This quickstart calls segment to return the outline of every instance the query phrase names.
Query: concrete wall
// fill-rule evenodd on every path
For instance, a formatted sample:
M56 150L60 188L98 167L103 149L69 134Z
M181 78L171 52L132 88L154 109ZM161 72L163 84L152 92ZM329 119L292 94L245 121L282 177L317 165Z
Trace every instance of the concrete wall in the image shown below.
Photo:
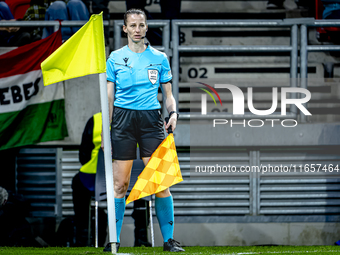
M184 246L244 246L261 245L333 245L335 241L340 240L340 223L181 223L175 225L175 229L174 238ZM134 225L124 223L121 234L121 247L133 246L134 238ZM158 224L154 224L155 242L155 246L162 246L163 242L161 232ZM149 241L152 239L149 236Z

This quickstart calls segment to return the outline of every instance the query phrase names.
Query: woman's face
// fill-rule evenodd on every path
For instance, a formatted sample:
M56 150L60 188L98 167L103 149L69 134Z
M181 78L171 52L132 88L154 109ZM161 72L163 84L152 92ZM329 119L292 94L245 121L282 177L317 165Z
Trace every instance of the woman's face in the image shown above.
M124 24L123 29L123 30L126 34L127 32L127 37L131 39L134 42L138 42L145 38L147 27L146 21L144 15L138 14L129 14L127 18L126 27Z

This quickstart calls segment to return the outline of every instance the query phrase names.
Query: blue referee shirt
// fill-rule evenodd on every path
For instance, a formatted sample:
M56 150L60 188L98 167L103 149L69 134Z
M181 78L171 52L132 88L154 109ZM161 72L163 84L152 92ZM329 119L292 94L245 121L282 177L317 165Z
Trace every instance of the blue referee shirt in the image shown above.
M107 80L113 82L115 85L115 93L114 106L134 110L149 110L160 109L161 107L157 97L160 84L169 82L172 78L169 62L165 54L157 50L150 46L149 45L143 53L136 53L130 50L128 46L122 48L111 53L109 58L107 61Z

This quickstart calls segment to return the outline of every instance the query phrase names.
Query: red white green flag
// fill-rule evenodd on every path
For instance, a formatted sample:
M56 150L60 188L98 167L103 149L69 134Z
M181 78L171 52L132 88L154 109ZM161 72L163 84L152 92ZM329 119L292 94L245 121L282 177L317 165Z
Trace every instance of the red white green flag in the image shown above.
M63 86L55 85L44 87L40 65L46 58L60 46L62 42L60 29L59 31L44 39L18 48L0 56L0 150L48 141L64 139L67 135L67 131L65 115L64 89Z

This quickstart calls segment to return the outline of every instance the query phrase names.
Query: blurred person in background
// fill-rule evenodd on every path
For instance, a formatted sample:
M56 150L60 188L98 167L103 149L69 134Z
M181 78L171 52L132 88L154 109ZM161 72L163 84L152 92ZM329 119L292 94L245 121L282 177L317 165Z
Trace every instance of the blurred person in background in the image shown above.
M88 21L90 16L89 13L89 12L84 3L80 0L69 0L67 4L67 8L70 20L84 20ZM81 27L71 27L72 34L76 33Z
M88 242L89 205L91 198L95 196L95 180L98 167L104 168L103 161L98 160L101 143L102 119L103 118L100 112L93 115L87 122L83 131L81 144L79 150L79 160L82 165L79 172L73 177L72 184L72 191L75 216L76 236L76 246L86 246ZM147 239L147 228L149 224L149 207L145 200L141 199L134 202L134 207L132 217L135 221L135 242L134 246L151 246ZM104 210L100 210L99 223L99 247L104 245L106 233L107 217Z
M83 131L81 143L79 150L79 160L82 165L79 172L73 177L72 184L72 193L75 216L76 236L76 246L86 246L88 242L89 205L91 201L91 198L95 196L95 182L97 170L98 167L104 167L104 165L99 165L98 157L101 143L102 118L101 113L95 113L87 122ZM107 217L104 212L105 217L97 217L102 220L105 220L104 224L99 224L99 246L103 246L105 241L106 231L106 221Z
M45 20L80 20L89 21L89 13L84 3L80 0L70 0L67 4L63 1L58 0L51 3L51 4L46 11ZM62 40L64 41L70 38L80 27L67 27L65 26L61 28L62 36ZM54 27L47 27L43 29L43 34L42 38L45 38L50 35L54 32Z
M98 14L102 12L103 12L103 20L110 21L110 16L108 7L109 1L110 0L82 0L84 4L85 4L87 8L89 13L94 14ZM109 27L107 26L104 27L105 44L108 45L109 43ZM92 13L91 10L91 6L92 8Z
M21 46L27 44L31 42L31 37L29 33L24 31L19 28L21 27L0 27L0 46ZM0 22L4 20L15 21L14 17L6 3L2 1L0 1Z
M324 12L323 10L322 17L323 19L332 20L340 19L340 0L322 0L322 3L324 7ZM327 34L329 37L329 41L330 41L335 44L340 44L340 32L338 29L328 28L327 30ZM339 56L338 52L331 52L331 55L339 57Z
M23 20L30 21L45 20L46 8L46 2L43 0L31 0L30 5L30 6L27 10L23 18ZM32 42L39 40L42 38L42 28L40 27L35 27L28 30L29 33L30 31Z
M324 8L323 14L322 17L324 19L339 19L340 17L340 0L322 0L322 1Z
M37 246L37 242L35 240L31 231L31 227L26 218L29 214L30 209L30 205L28 201L20 194L16 194L1 187L0 188L0 246L23 246L28 247Z

